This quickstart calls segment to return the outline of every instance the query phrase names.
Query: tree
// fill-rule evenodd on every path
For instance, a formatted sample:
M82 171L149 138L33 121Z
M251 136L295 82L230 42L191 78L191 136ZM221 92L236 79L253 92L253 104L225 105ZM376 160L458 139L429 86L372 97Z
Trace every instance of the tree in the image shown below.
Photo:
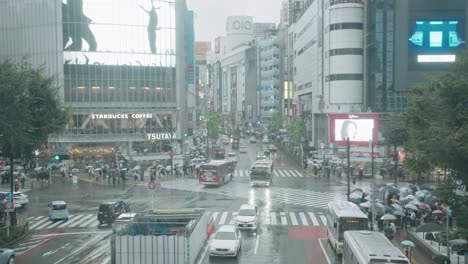
M289 139L292 144L295 145L299 144L301 140L301 137L303 129L303 123L301 119L296 117L291 120L291 124L289 130Z
M279 113L274 113L272 117L272 123L273 127L276 131L283 128L284 120L283 116Z
M35 69L28 63L24 61L19 64L14 64L7 62L0 64L0 148L3 156L8 158L10 162L11 190L13 193L13 161L17 158L28 158L33 156L33 151L43 144L47 144L48 136L54 133L59 133L64 129L68 119L68 111L61 100L58 87L54 87L54 78L45 76L43 67Z
M220 117L219 113L213 110L211 110L208 114L207 126L208 128L208 134L213 138L217 138L219 134Z

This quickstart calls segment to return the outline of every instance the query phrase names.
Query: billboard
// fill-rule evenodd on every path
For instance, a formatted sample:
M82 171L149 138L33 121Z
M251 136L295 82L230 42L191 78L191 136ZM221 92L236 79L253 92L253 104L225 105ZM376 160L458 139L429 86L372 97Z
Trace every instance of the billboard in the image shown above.
M369 141L373 139L377 140L379 128L379 114L372 114L364 113L362 114L331 114L329 119L330 135L330 143L336 143L341 146L346 145L346 138L349 138L351 145L360 146L369 146Z
M102 0L98 1L92 0L62 0L63 46L65 63L70 64L133 65L171 67L175 66L176 35L175 30L175 0Z
M194 15L193 11L190 11L190 10L186 12L186 59L187 69L186 76L187 84L190 85L194 85L195 83L195 44L194 21Z

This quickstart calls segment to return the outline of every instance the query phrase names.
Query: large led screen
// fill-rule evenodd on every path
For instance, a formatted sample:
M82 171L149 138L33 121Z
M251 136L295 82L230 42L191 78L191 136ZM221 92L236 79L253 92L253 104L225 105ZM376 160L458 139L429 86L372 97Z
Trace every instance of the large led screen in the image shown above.
M176 45L175 24L176 15L175 10L175 0L62 0L63 44L66 64L134 65L170 67L175 65L175 49Z
M455 62L459 49L465 47L463 20L416 20L414 21L410 21L409 51L411 58L411 63L415 66L426 64L443 64Z
M346 139L349 138L350 142L354 145L359 145L368 146L370 141L373 139L377 140L377 136L379 127L379 116L376 114L331 114L330 117L330 138L331 143L336 142L343 146L346 142Z

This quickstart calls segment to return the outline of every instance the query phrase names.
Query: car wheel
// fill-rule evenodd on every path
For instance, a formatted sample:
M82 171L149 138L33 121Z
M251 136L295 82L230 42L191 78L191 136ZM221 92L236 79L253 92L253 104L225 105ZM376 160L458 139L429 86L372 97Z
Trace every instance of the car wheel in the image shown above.
M15 262L15 257L14 256L10 256L10 258L8 260L7 264L14 264Z

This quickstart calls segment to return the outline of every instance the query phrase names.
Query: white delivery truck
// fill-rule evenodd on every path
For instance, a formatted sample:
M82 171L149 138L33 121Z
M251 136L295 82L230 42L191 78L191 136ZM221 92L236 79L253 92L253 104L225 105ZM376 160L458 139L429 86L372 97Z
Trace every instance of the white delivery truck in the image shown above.
M196 209L173 209L155 210L145 213L138 212L134 218L128 223L120 224L118 229L114 229L114 233L111 237L111 264L147 264L154 263L177 264L194 264L207 239L213 231L215 226L205 209Z

